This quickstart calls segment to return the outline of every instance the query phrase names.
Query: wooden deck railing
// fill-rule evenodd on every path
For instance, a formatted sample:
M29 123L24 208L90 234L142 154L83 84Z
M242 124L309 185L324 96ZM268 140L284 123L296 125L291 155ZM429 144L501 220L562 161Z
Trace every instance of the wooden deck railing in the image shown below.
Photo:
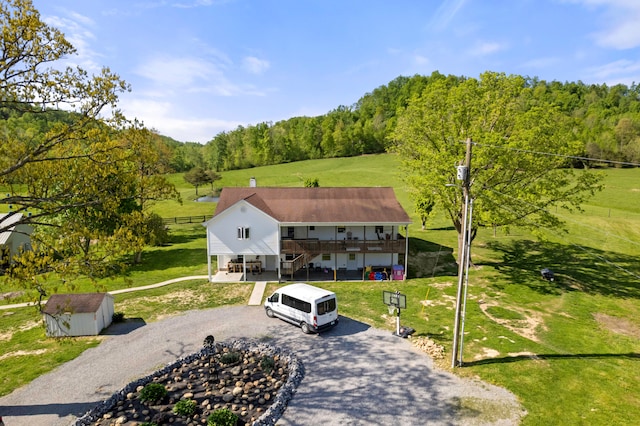
M281 241L281 253L286 254L313 253L316 255L324 253L346 253L350 252L371 253L405 253L406 247L406 240L402 239L396 240L299 240L285 239Z

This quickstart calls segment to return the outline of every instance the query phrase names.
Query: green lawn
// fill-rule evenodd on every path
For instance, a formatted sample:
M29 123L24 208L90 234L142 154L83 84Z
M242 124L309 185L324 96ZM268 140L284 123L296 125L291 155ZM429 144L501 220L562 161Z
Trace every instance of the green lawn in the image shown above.
M482 228L472 246L474 266L470 272L463 355L465 366L454 371L460 375L479 378L504 387L516 394L528 412L522 424L611 425L634 424L640 403L640 169L606 169L605 190L584 206L584 213L558 212L567 224L567 233L541 229L542 240L537 240L527 231L513 228L509 234ZM226 172L216 186L247 185L251 176L256 178L259 186L288 185L301 186L306 178L318 178L321 186L393 186L400 201L415 220L410 229L410 277L406 282L329 282L322 285L338 293L341 314L392 332L394 324L382 302L382 290L399 290L407 295L408 306L401 316L402 324L415 328L417 337L427 335L450 351L457 281L455 259L456 235L443 215L436 215L423 232L397 173L397 162L391 154L356 158L321 160ZM0 312L0 370L0 396L44 372L73 357L101 339L46 339L34 308ZM140 317L150 322L184 309L202 309L227 304L244 304L249 296L252 286L242 283L211 287L201 282L184 282L155 290L116 296L116 310L123 310L128 317ZM149 284L180 276L206 274L205 229L199 225L172 227L173 241L170 246L145 250L144 263L128 272L127 276L99 282L103 288L112 289ZM163 217L213 214L215 204L194 202L195 191L178 176L171 176L183 196L183 206L160 204L155 208ZM556 272L555 282L543 281L539 270L547 266ZM449 353L438 365L447 370L451 362ZM92 284L85 282L79 288L91 290ZM267 293L278 286L270 283Z

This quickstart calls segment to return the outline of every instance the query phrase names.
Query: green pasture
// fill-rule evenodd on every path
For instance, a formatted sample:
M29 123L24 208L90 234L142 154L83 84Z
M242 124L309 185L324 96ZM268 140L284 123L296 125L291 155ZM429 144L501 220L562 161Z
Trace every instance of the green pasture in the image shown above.
M640 408L640 169L607 169L605 173L605 190L583 206L584 212L557 212L566 221L566 232L539 229L540 240L524 229L501 230L481 229L472 247L474 265L470 272L463 353L464 367L454 370L459 375L476 378L507 388L517 396L528 413L522 423L528 425L633 424ZM304 179L317 177L321 186L393 186L399 199L415 220L410 229L410 279L405 282L329 282L321 284L339 294L341 314L392 332L396 324L382 303L382 290L399 290L407 295L408 307L401 314L401 323L416 329L415 336L428 336L446 348L446 358L435 362L443 369L449 369L457 275L455 259L456 235L443 214L436 214L423 232L398 174L396 159L389 154L354 158L319 160L227 172L215 186L247 186L250 177L255 177L259 186L303 185ZM102 337L83 339L46 339L35 308L0 310L0 372L0 396L7 393L96 344ZM184 310L247 303L252 284L239 283L210 285L201 281L187 281L148 291L117 295L116 310L125 312L126 317L154 321ZM181 276L206 274L205 233L201 225L171 226L172 242L168 247L150 248L144 252L143 264L130 269L125 277L99 281L100 288L109 290L154 283ZM215 204L195 202L195 190L175 174L171 178L182 194L183 204L161 203L154 207L162 217L213 214ZM557 276L553 282L542 280L539 269L552 268ZM78 283L77 290L90 291L96 286L88 281ZM198 189L201 196L211 191L211 187ZM269 284L267 293L279 285Z

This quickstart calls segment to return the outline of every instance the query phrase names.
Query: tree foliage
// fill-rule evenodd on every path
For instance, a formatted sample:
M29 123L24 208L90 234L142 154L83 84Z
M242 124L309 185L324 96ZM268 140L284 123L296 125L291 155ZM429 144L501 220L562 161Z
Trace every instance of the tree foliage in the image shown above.
M122 267L122 256L128 253L140 252L144 244L139 225L144 223L147 206L155 199L176 198L177 193L159 174L167 171L156 166L162 147L155 137L135 123L129 123L117 110L118 95L129 89L128 85L106 67L93 76L80 67L56 68L61 60L76 52L60 31L44 23L30 0L1 0L0 5L0 20L2 24L0 74L0 181L4 194L0 202L13 206L10 214L23 213L20 223L28 223L36 228L32 237L34 250L17 259L12 271L13 276L43 291L40 273L54 271L68 279L78 274L94 277L102 276Z
M184 180L195 187L196 193L196 197L198 194L198 188L211 182L210 176L203 168L199 167L195 167L184 174Z
M584 148L577 136L580 132L579 121L562 112L559 107L536 95L522 77L487 72L481 75L479 79L442 76L433 81L411 99L407 107L399 113L398 124L393 136L395 141L394 150L399 154L408 184L419 202L431 199L447 213L459 234L462 229L463 196L461 190L451 187L462 184L456 178L456 164L460 164L465 158L466 139L474 141L469 181L474 202L474 224L481 225L557 228L562 222L552 213L551 206L577 210L582 202L600 188L598 175L586 170L576 171L567 167L570 163L566 156L579 156Z

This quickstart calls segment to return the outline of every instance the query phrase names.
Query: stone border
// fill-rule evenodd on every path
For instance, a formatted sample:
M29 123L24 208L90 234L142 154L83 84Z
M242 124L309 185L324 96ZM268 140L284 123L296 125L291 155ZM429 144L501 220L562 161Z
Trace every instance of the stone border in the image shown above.
M273 356L277 355L287 363L289 372L286 383L279 389L272 404L257 420L252 423L253 426L274 426L284 412L304 376L304 367L301 361L292 353L265 343L258 343L251 341L235 340L228 343L215 343L216 347L225 347L241 351L254 352L264 355ZM137 388L151 382L156 377L166 374L185 363L189 363L203 356L207 356L213 353L212 348L204 348L200 351L182 358L147 376L130 383L115 393L108 399L87 412L74 423L75 426L90 426L115 407L119 401L125 401L128 393L135 392Z

